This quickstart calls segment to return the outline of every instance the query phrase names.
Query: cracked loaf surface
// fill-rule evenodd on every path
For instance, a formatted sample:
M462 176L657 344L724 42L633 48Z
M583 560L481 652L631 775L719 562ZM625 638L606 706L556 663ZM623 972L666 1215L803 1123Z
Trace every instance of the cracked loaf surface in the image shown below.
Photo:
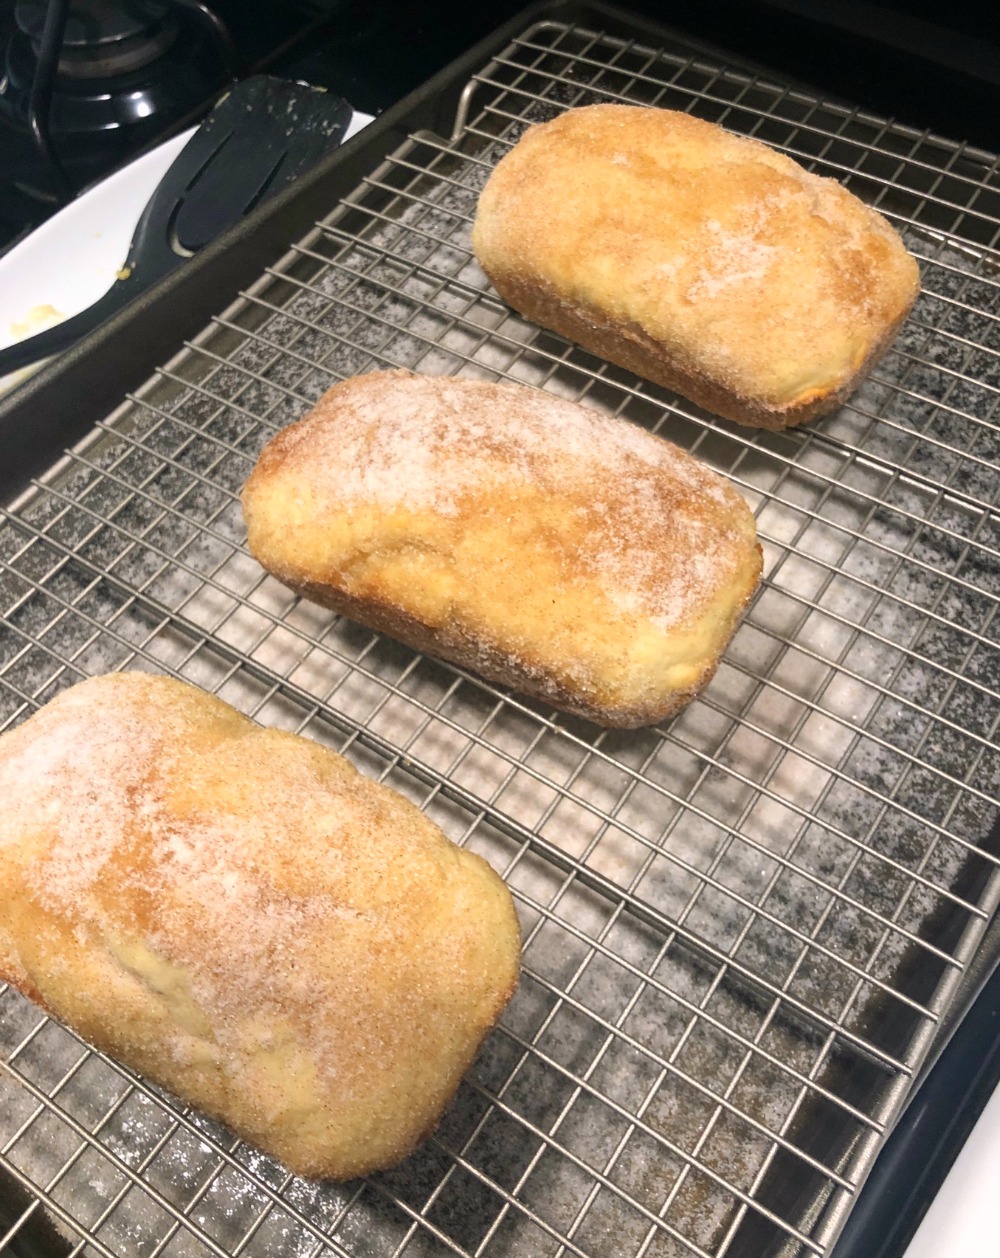
M452 844L434 824L397 792L364 778L342 756L304 737L261 728L217 698L167 677L133 673L103 676L74 685L0 740L0 975L92 1043L232 1128L236 1133L303 1175L344 1179L398 1162L432 1130L487 1032L513 992L519 972L519 932L510 893L485 860Z
M244 488L242 500L251 551L265 568L302 595L410 644L601 725L630 727L654 723L676 712L709 681L759 581L762 559L752 512L730 482L681 449L628 422L525 386L388 371L353 378L331 388L307 415L268 442Z
M504 300L528 318L718 414L748 425L779 429L807 421L838 407L888 348L919 292L919 268L888 221L832 179L818 177L767 146L688 115L664 109L609 104L574 108L526 132L493 171L479 199L472 244L482 268Z

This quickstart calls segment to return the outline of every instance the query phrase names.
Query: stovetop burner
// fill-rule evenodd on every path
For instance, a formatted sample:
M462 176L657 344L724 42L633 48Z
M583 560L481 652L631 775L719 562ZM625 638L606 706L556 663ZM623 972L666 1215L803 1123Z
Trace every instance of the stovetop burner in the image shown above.
M76 193L156 141L203 113L232 79L264 68L272 55L304 38L324 20L324 4L309 0L259 8L234 0L61 0L66 21L49 62L49 87L38 136L38 83L46 68L46 24L57 5L53 0L19 0L15 6L0 5L0 250L41 222Z
M42 0L19 0L4 54L4 73L0 95L0 121L6 129L4 176L14 198L43 208L56 205L187 116L228 80L225 50L202 23L191 18L185 7L160 0L71 0L61 39L49 59L48 82L40 117L43 134L39 136L38 82L46 73L45 28L49 6Z
M179 27L176 15L164 0L77 0L69 11L58 62L58 73L65 78L105 79L138 70L159 58L176 40ZM39 54L48 5L42 0L19 0L15 10L15 21L18 29L29 38L36 60Z

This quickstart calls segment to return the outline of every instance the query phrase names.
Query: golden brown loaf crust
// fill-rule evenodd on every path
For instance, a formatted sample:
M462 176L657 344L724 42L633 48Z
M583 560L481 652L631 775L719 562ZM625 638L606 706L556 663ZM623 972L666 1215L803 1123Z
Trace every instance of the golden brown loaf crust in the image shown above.
M484 860L453 845L419 810L392 790L363 778L341 756L305 738L260 728L218 699L169 678L133 673L91 679L71 688L0 740L0 975L96 1045L217 1119L300 1174L343 1179L395 1163L432 1130L484 1036L513 992L518 973L519 932L509 891Z
M563 334L608 360L669 387L720 415L754 426L781 428L819 416L839 406L888 347L919 292L919 269L888 222L833 180L815 176L765 145L685 114L660 109L607 104L576 108L528 130L495 169L480 196L472 242L479 262L501 296L527 318Z
M627 727L653 723L675 712L709 680L760 578L761 558L752 512L726 480L674 446L629 423L524 386L421 376L395 370L354 378L333 387L302 420L281 432L265 448L242 493L250 548L262 565L293 589L350 617L513 688L605 725Z

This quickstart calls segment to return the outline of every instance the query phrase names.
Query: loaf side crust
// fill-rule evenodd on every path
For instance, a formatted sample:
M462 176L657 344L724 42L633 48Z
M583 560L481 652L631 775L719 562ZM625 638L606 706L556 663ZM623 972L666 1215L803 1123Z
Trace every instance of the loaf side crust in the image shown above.
M6 805L0 836L0 976L97 1047L207 1113L302 1176L346 1179L399 1162L432 1130L484 1037L513 993L519 967L519 932L510 893L483 859L450 843L433 823L395 791L365 779L341 756L305 738L260 728L218 699L169 678L132 673L90 679L63 693L0 740L0 789Z
M457 625L432 628L416 617L377 598L346 595L329 586L287 578L285 584L302 597L400 641L421 652L456 665L490 681L606 728L635 729L669 719L694 699L712 679L722 659L721 653L704 659L690 673L686 684L656 697L655 702L646 697L640 700L600 703L557 674L525 664L523 658L514 666L501 661L497 652Z
M594 105L571 110L528 130L497 166L479 197L472 244L480 265L501 296L519 312L611 361L679 392L716 413L758 427L781 428L804 422L839 406L888 348L919 292L919 268L888 221L831 179L820 178L760 143L675 111L619 105Z
M822 391L785 406L769 405L754 397L738 394L703 372L665 354L663 346L633 322L615 322L597 307L567 300L544 283L493 270L488 277L503 300L524 317L571 340L604 359L667 388L717 416L752 427L777 431L800 425L834 411L843 405L891 346L909 311L905 309L871 346L856 372L834 389Z

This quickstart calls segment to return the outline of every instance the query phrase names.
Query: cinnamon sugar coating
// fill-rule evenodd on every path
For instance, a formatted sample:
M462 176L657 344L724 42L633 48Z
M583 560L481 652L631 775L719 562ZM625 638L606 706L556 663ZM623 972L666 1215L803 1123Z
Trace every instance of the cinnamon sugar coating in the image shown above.
M452 844L428 818L396 792L362 777L345 759L308 739L259 727L217 698L166 677L134 673L95 678L68 689L0 740L0 975L95 1045L209 1114L301 1175L344 1179L398 1162L430 1131L517 984L520 935L510 893L483 859Z
M822 415L840 405L888 347L919 292L919 268L889 223L832 179L817 177L765 145L685 114L663 109L608 104L576 108L528 130L494 170L481 195L472 237L476 257L501 296L524 316L651 380L665 385L722 416L755 426L782 428Z
M428 377L393 370L354 378L333 387L302 420L281 432L266 446L242 493L250 549L266 569L303 595L415 646L600 724L627 727L653 723L677 711L709 680L759 579L762 562L753 517L742 497L725 479L677 447L627 422L525 386Z

